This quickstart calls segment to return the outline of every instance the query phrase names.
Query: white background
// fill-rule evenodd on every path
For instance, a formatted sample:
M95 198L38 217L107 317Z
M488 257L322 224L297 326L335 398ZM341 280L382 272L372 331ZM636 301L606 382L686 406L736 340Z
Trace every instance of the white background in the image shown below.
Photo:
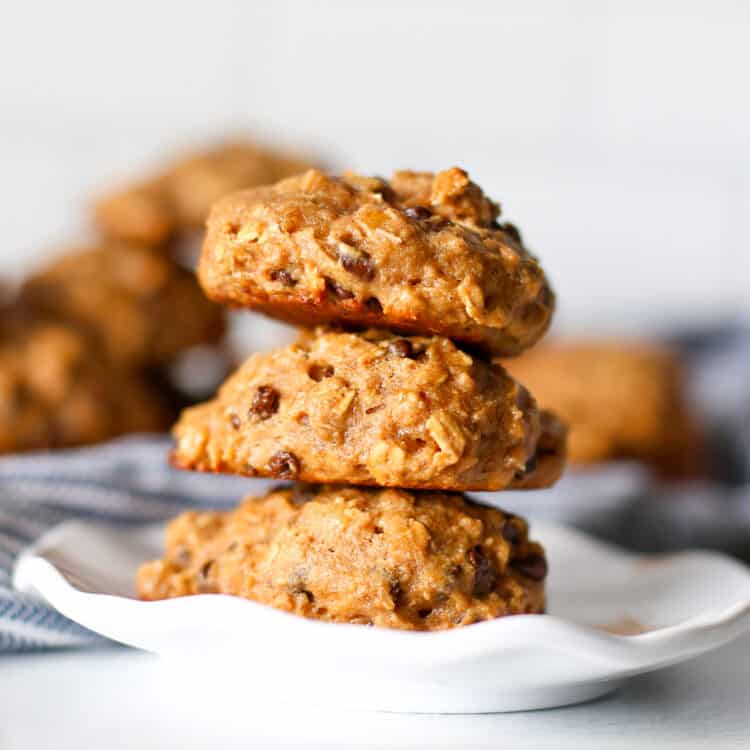
M0 197L4 211L0 273L16 276L51 253L87 238L86 203L97 190L193 143L231 132L249 132L321 154L331 165L384 174L395 167L438 168L459 163L504 206L506 217L518 223L547 267L560 296L558 324L564 328L635 328L675 321L715 321L750 309L750 94L750 3L740 1L682 2L570 0L566 2L373 2L147 2L109 3L69 0L60 3L24 2L5 7L0 28Z

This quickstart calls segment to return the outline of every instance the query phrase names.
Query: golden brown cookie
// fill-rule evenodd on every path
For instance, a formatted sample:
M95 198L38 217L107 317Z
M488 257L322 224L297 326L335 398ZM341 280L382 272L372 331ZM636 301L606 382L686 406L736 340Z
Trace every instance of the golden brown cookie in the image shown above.
M96 346L75 329L55 323L22 319L2 326L0 333L0 453L55 448L98 442L131 432L153 432L167 429L173 413L140 374L114 368L97 353Z
M305 170L309 166L309 162L243 142L230 142L198 154L186 157L167 167L163 173L104 197L95 206L96 219L104 234L112 238L152 246L162 246L183 230L202 228L212 203L228 192L270 183Z
M193 275L162 255L144 248L122 244L113 244L70 252L31 277L22 288L20 304L34 312L79 325L95 337L114 363L131 367L161 365L192 346L217 343L224 331L224 312L203 295Z
M437 334L501 355L513 355L532 345L548 329L555 300L540 265L524 248L514 227L496 223L500 208L489 200L462 170L455 168L437 174L398 172L389 181L349 174L337 179L312 170L269 187L234 193L218 201L211 212L199 270L200 281L210 298L232 306L252 308L303 326L339 321L362 327L385 327L405 333Z
M568 457L573 464L588 464L623 458L639 459L653 464L669 473L693 473L702 469L697 423L690 411L684 386L684 372L677 354L665 347L644 342L582 341L567 343L561 342L544 346L502 363L514 377L531 389L541 406L552 409L569 423Z
M172 461L181 468L308 481L451 490L497 490L506 488L517 476L523 476L528 462L535 454L540 432L540 418L533 398L500 368L457 349L453 343L442 337L401 337L382 331L348 333L323 330L287 348L252 356L222 387L214 400L185 411L173 432L177 442Z
M226 513L188 512L175 519L168 527L165 559L144 564L138 572L137 588L140 598L151 600L201 593L223 593L247 598L307 617L336 622L355 623L410 630L441 630L508 615L544 612L545 601L544 584L547 566L542 546L528 540L528 526L524 519L470 502L460 494L299 485L274 491L262 498L247 498L236 510Z

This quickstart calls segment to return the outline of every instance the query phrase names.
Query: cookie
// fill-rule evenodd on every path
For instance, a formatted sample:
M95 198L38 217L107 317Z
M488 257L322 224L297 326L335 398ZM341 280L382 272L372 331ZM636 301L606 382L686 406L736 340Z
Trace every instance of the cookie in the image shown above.
M302 326L336 321L360 327L385 327L402 333L437 334L496 355L514 355L535 343L547 329L554 309L554 297L539 263L525 250L515 227L498 224L499 207L488 199L461 169L454 168L437 174L398 172L389 181L348 174L336 179L314 170L271 186L231 194L218 201L211 210L199 270L200 281L209 297L230 306L254 309Z
M541 406L552 409L569 423L568 458L574 464L593 464L615 459L636 459L645 461L670 473L689 473L701 465L697 422L690 410L685 391L685 374L677 354L664 347L648 343L607 341L582 341L546 345L516 358L501 362L512 375L531 389Z
M94 336L113 362L128 367L154 366L164 364L192 346L217 343L224 331L224 312L203 296L193 274L181 268L163 255L144 248L122 244L112 244L71 252L51 264L26 281L21 290L20 304L37 313L76 324Z
M212 203L226 193L240 189L271 183L309 168L309 162L243 142L224 144L202 153L188 156L167 167L163 173L108 195L95 204L95 219L105 235L114 239L138 243L154 247L164 245L182 231L202 228Z
M136 577L139 597L152 600L202 593L219 593L243 597L303 616L322 620L421 631L441 630L514 614L543 613L547 566L542 546L528 539L528 524L519 517L473 503L459 494L302 485L276 490L262 498L248 498L235 510L224 513L187 512L168 526L165 559L144 564Z
M55 323L25 320L8 325L6 320L0 332L0 453L57 448L98 442L131 432L157 432L167 428L173 415L154 389L141 375L113 368L80 331Z
M460 350L443 337L401 337L380 330L357 333L323 330L289 347L253 356L223 385L215 399L185 411L174 430L176 441L172 462L182 468L308 481L463 491L504 489L520 476L535 453L540 433L540 418L533 397L500 368Z

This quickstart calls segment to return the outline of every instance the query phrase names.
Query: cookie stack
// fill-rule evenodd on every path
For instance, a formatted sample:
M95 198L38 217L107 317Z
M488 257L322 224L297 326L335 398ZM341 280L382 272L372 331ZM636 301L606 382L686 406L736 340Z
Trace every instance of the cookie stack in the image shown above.
M234 193L216 202L210 216L198 276L209 298L239 308L254 309L306 327L296 345L249 358L210 402L186 410L175 428L174 464L182 468L295 481L259 499L249 498L231 513L184 513L169 526L165 559L143 565L138 576L139 594L148 600L212 591L243 596L309 617L414 630L443 629L510 614L543 612L546 563L541 546L529 540L527 523L517 516L475 504L462 492L547 487L559 477L564 464L565 428L551 413L540 413L532 396L491 358L517 354L535 343L549 326L555 300L538 262L525 250L515 227L498 223L499 208L457 167L437 174L398 172L388 181L348 174L336 179L314 170L267 187Z

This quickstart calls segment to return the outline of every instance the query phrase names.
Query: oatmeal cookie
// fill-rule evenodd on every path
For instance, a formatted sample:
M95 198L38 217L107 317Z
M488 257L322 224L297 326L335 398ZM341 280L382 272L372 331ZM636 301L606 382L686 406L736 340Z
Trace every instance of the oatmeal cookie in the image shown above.
M96 346L77 330L55 323L22 319L9 326L5 320L0 333L0 453L57 448L102 441L130 432L157 432L167 428L173 415L149 383L139 374L113 368L96 350Z
M522 518L473 503L459 494L302 485L276 490L262 498L247 498L237 509L226 513L187 512L168 526L165 559L144 564L138 572L137 587L140 598L152 600L202 593L221 593L243 597L309 618L411 630L442 630L508 615L544 612L547 565L542 547L528 539L528 525Z
M190 347L218 342L224 331L224 312L202 294L193 274L181 268L164 256L144 248L122 244L113 244L70 252L27 280L21 291L20 304L35 312L79 325L95 337L114 363L131 367L162 365Z
M384 327L403 333L438 334L498 355L511 356L534 344L547 329L554 309L554 297L539 263L525 250L515 227L498 224L499 209L462 170L455 168L435 174L397 171L389 181L348 174L336 179L314 170L271 186L230 194L216 203L211 212L199 270L200 281L211 299L236 307L253 308L302 326L339 321L360 327Z
M663 346L643 342L607 341L580 341L547 345L526 353L521 357L501 362L509 372L532 390L541 406L552 409L570 424L568 458L574 464L590 464L615 459L639 459L650 463L668 473L690 473L703 464L697 422L690 410L684 386L684 371L676 353Z
M252 356L222 387L214 400L184 411L174 431L177 443L172 462L182 468L308 481L451 490L500 490L525 473L528 462L535 454L540 432L540 418L533 397L501 369L458 349L443 337L402 337L383 331L351 333L322 330L287 348Z
M309 162L243 142L230 142L201 153L185 157L167 168L163 173L104 197L95 205L95 217L102 231L111 238L153 246L163 246L181 231L202 228L212 203L228 192L270 183L303 171L309 167Z

